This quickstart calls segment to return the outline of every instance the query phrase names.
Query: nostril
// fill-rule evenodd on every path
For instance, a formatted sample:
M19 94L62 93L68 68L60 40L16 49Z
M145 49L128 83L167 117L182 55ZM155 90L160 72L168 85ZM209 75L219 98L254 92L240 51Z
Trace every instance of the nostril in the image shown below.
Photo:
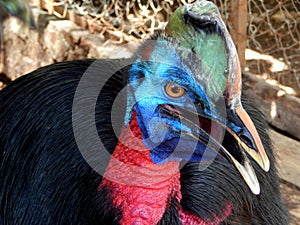
M210 15L206 14L202 14L200 15L192 11L187 11L184 15L184 19L186 24L187 23L191 24L194 28L194 29L198 31L202 31L209 34L212 33L217 33L220 31L219 26L215 18Z

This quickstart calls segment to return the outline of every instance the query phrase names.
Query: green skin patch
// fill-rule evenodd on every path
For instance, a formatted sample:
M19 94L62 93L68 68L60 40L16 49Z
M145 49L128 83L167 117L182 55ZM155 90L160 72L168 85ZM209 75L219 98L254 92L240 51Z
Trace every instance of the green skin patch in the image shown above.
M193 52L201 62L201 66L199 66L197 71L192 71L195 73L194 76L201 80L205 79L207 83L206 89L208 96L212 99L217 99L218 97L223 95L226 85L228 69L228 53L225 38L216 33L208 34L203 31L195 30L195 28L185 22L184 15L187 11L191 11L198 15L207 15L215 18L220 22L221 17L216 6L208 2L204 2L200 1L200 2L181 7L176 10L171 17L167 25L166 30L167 35L174 39L183 50L181 57L185 59L192 49Z

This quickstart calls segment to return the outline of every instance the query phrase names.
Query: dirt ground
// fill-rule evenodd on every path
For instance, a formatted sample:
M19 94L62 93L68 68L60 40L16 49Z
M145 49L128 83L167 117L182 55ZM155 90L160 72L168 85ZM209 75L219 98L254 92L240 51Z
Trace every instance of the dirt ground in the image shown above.
M281 186L282 196L289 209L290 214L291 218L291 225L300 225L300 188L289 183L282 181Z

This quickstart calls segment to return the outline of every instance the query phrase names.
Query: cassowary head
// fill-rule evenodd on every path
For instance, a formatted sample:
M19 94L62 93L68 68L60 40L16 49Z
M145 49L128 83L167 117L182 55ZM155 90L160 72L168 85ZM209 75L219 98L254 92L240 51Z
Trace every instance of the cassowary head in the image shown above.
M215 5L207 1L200 1L177 9L170 19L165 31L157 35L154 40L145 42L139 51L129 71L129 85L127 107L125 123L129 124L134 114L142 133L142 140L146 147L150 149L150 158L154 164L163 164L167 162L199 162L209 165L215 158L232 163L243 178L253 193L259 194L260 188L254 171L248 157L252 157L264 171L269 171L269 161L259 136L253 123L241 104L241 74L238 57L234 45Z

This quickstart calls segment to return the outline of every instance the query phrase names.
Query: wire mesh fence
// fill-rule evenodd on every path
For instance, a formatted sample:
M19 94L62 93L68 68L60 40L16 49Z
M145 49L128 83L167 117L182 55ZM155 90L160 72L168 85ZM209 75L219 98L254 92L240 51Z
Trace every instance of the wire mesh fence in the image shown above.
M248 26L248 31L247 48L254 50L252 51L247 50L246 58L247 60L246 69L254 73L262 75L266 77L275 79L281 84L291 86L294 90L294 94L300 95L300 0L274 0L270 1L264 0L248 0ZM191 0L166 0L162 1L154 0L82 0L38 0L47 5L48 12L59 17L65 17L69 10L92 20L94 24L99 25L98 30L99 34L102 38L111 42L120 43L124 43L140 39L144 39L158 30L163 28L174 10L180 6L195 1ZM218 6L225 22L230 27L231 0L213 0Z
M259 60L249 60L248 64L250 71L254 71L259 74L265 74L277 80L282 84L293 87L299 96L300 76L300 1L290 0L284 0L262 1L251 0L248 4L249 17L248 32L248 48L255 50L263 54L274 57L274 59L267 57L263 57Z

